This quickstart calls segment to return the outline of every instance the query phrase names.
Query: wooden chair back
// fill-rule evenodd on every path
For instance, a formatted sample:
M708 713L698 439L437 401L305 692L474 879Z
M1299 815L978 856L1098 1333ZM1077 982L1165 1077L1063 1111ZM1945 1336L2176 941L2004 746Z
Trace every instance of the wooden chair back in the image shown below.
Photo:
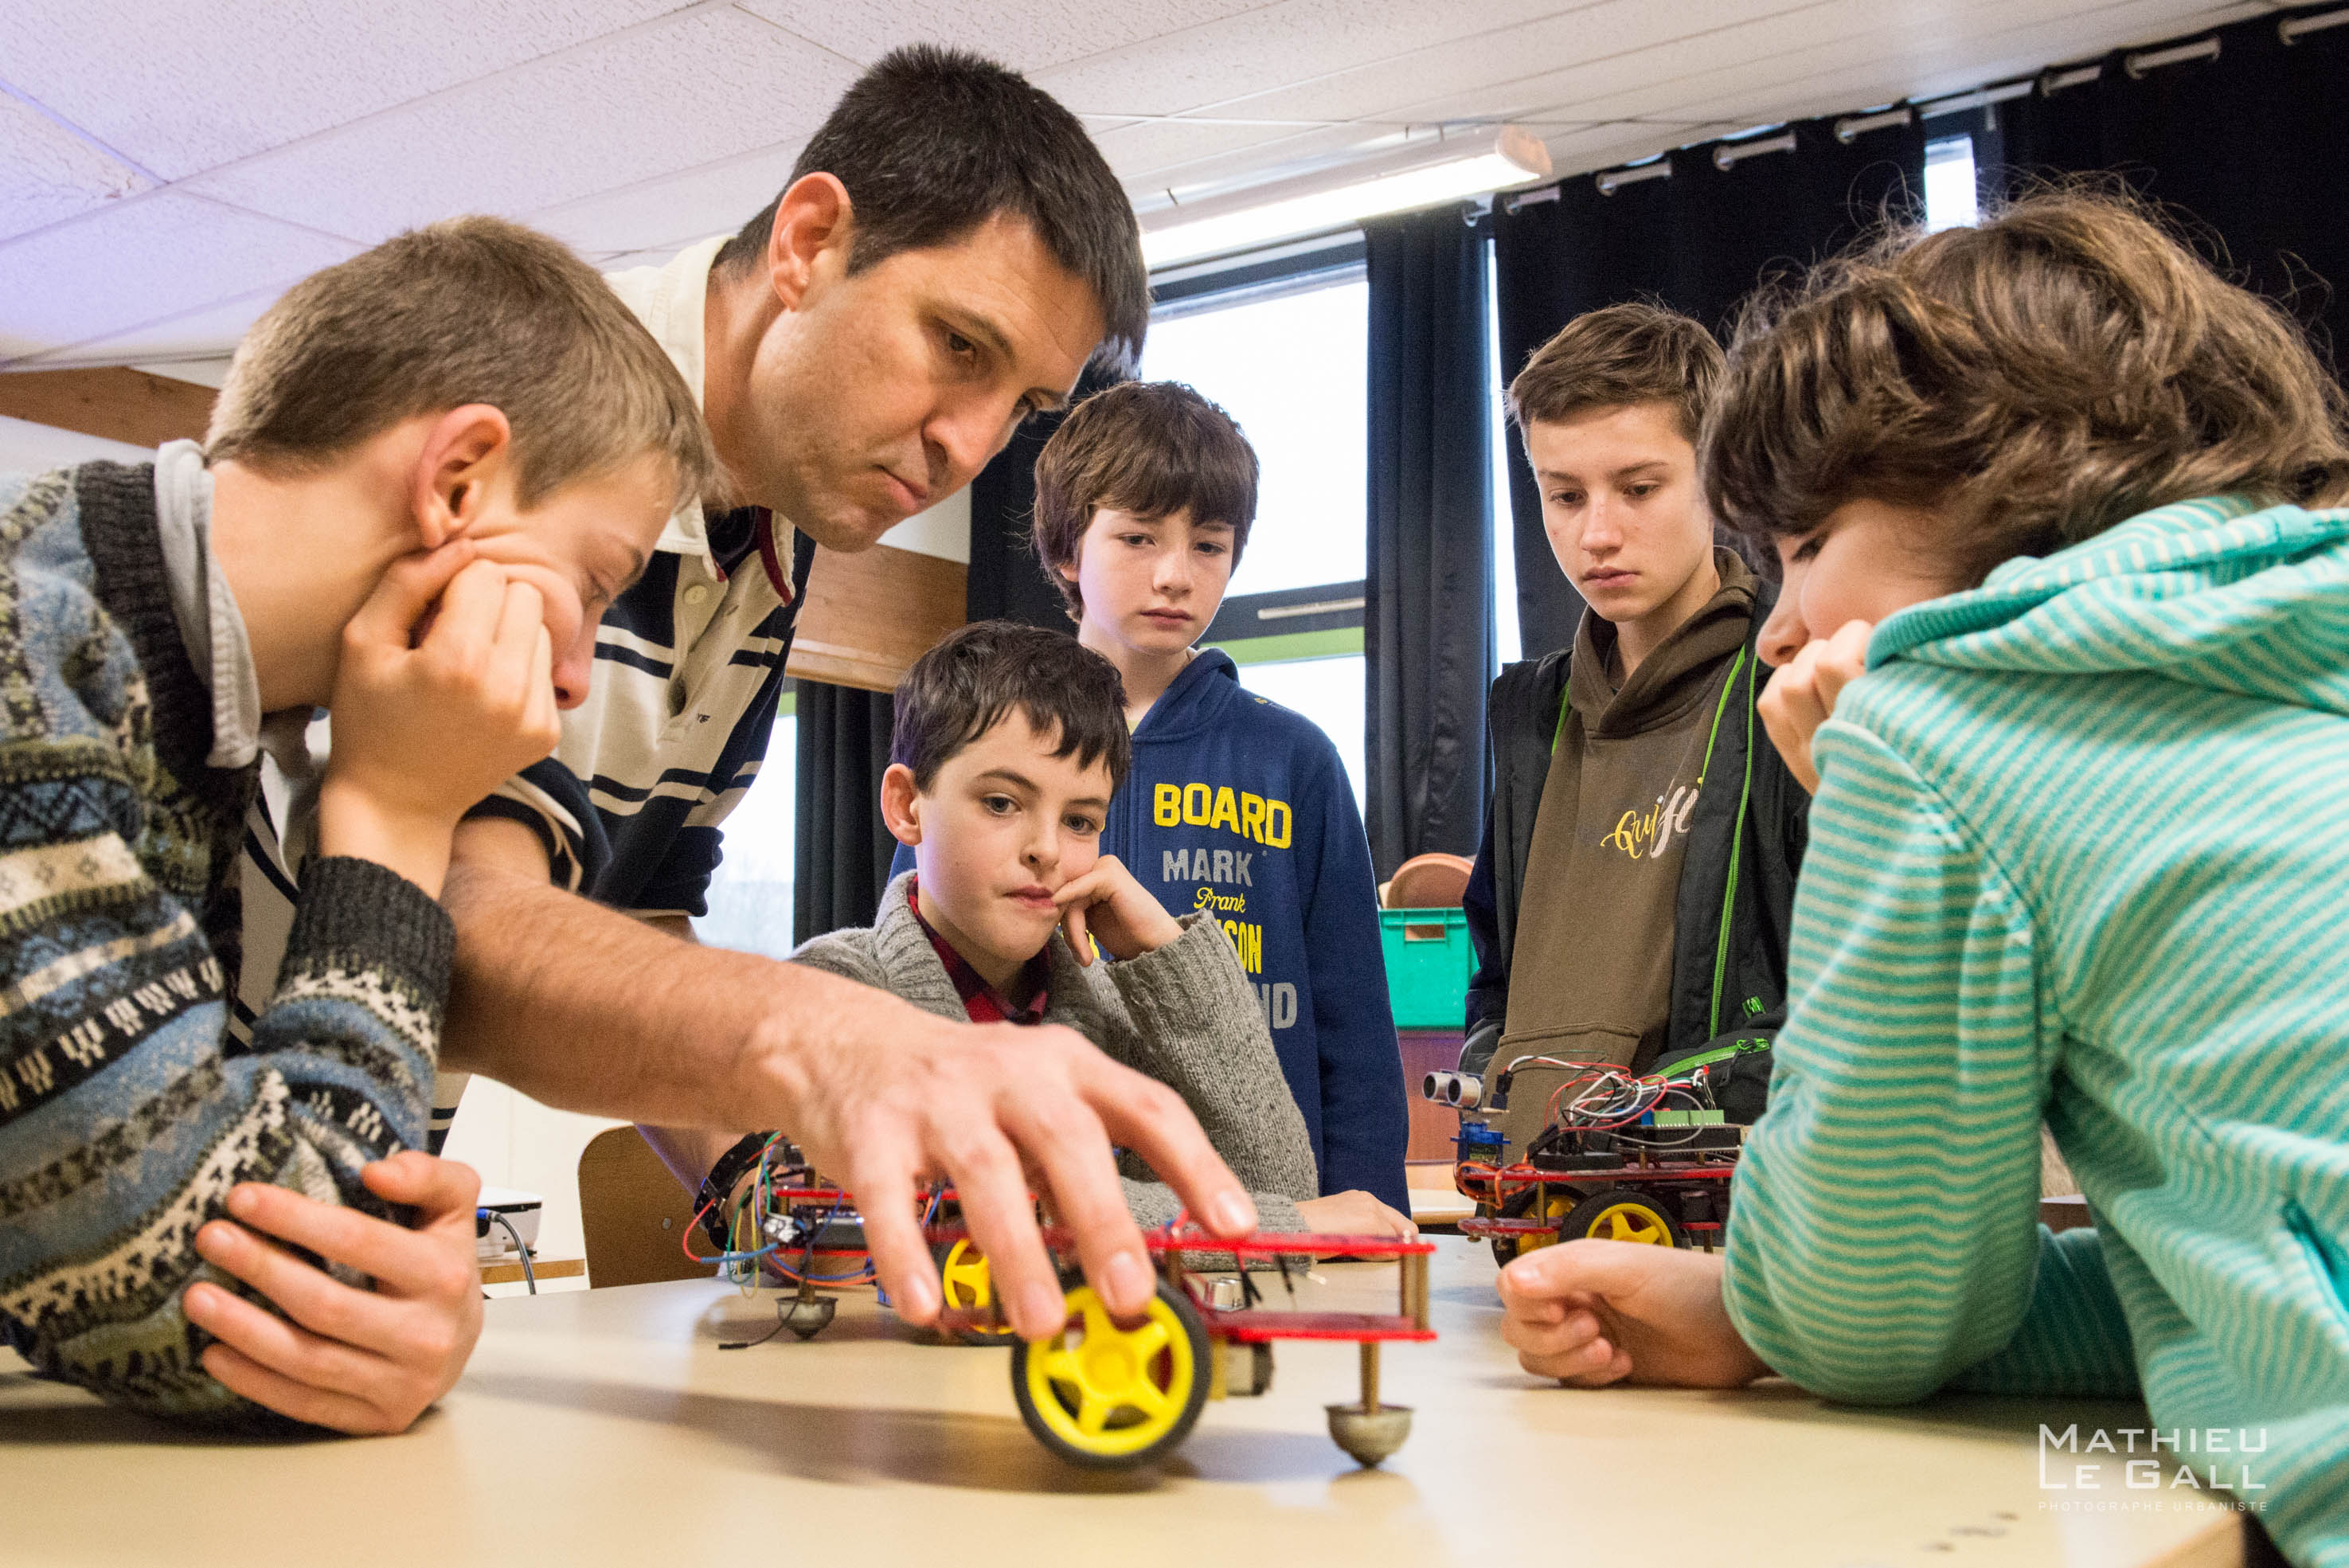
M710 1277L713 1267L688 1260L681 1247L695 1214L692 1199L633 1126L606 1129L589 1142L580 1158L577 1174L590 1288ZM691 1238L694 1251L708 1255L709 1241L696 1230Z
M1388 885L1383 902L1387 909L1433 909L1460 907L1474 865L1460 856L1432 852L1414 857L1404 862Z

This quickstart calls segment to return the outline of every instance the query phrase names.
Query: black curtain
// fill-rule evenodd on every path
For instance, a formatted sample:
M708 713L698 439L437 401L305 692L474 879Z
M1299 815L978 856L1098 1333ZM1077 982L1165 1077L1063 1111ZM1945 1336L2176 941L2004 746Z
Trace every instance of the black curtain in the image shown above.
M1765 278L1794 274L1848 244L1882 215L1904 216L1921 201L1926 130L1920 119L1837 138L1838 117L1805 121L1737 143L1707 143L1670 153L1671 176L1619 185L1610 196L1589 176L1562 181L1554 202L1495 207L1495 268L1502 377L1512 377L1538 347L1576 317L1609 305L1645 298L1684 311L1725 337L1743 298ZM1541 525L1539 503L1518 433L1511 428L1509 478L1522 646L1529 658L1569 644L1584 607L1557 568ZM1720 168L1715 152L1767 142L1792 134L1793 151L1754 152Z
M797 727L796 819L793 928L795 943L845 926L870 925L875 917L896 845L881 820L879 782L888 764L894 705L889 694L803 680L795 680Z
M2306 34L2287 45L2272 15L2175 40L2182 44L2216 37L2218 57L2147 67L2133 78L2127 62L2168 47L2160 45L2106 56L2095 80L2046 91L2061 72L2045 72L2031 95L1996 106L2005 187L2012 192L2029 177L2101 170L2116 173L2182 222L2196 246L2227 275L2284 303L2335 357L2349 323L2349 139L2339 124L2340 87L2349 70L2349 26Z
M1370 529L1365 619L1368 828L1373 860L1382 879L1413 855L1432 851L1475 854L1485 798L1484 703L1492 671L1489 400L1485 241L1456 207L1365 223L1369 296L1368 499Z
M1037 456L1067 415L1057 413L1033 417L1019 427L1006 448L984 468L970 486L971 527L966 617L972 621L999 618L1066 633L1074 630L1062 601L1046 576L1032 548L1031 530L1035 492L1033 470ZM1090 365L1079 380L1071 403L1127 378Z

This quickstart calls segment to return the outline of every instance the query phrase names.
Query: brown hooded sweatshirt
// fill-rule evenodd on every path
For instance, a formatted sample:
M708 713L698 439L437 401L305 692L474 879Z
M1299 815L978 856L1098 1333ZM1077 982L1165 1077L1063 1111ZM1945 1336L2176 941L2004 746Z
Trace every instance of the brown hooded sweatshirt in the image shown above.
M1568 690L1535 825L1513 953L1508 1007L1496 1068L1527 1054L1610 1064L1644 1073L1661 1049L1668 1024L1676 901L1685 831L1702 784L1724 676L1750 630L1756 580L1733 552L1715 550L1721 589L1661 644L1618 691L1609 672L1617 628L1587 610L1571 656Z

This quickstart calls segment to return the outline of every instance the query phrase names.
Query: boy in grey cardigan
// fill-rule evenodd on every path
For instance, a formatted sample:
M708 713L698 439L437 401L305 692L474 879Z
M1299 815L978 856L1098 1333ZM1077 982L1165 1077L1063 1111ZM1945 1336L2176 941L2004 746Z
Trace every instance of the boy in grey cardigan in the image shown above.
M1027 1009L1038 1021L1071 1026L1116 1060L1177 1090L1257 1204L1261 1230L1315 1230L1299 1212L1299 1199L1313 1199L1319 1184L1303 1120L1280 1073L1263 1016L1226 934L1204 913L1176 920L1150 900L1165 929L1149 932L1164 943L1151 948L1102 942L1122 962L1081 961L1062 930L1053 927L1037 958L1043 984ZM965 1018L968 1007L915 901L918 873L907 872L889 884L874 927L847 929L813 939L793 952L792 960L880 988L939 1016ZM1175 1217L1180 1201L1133 1156L1121 1149L1118 1158L1130 1212L1146 1228ZM1094 875L1150 898L1113 857L1096 860ZM923 903L935 912L943 900L925 886Z
M1319 1183L1305 1124L1284 1080L1257 997L1224 929L1204 913L1174 918L1098 842L1110 801L1132 758L1121 683L1113 665L1064 636L1000 621L964 627L922 658L896 691L892 759L882 785L883 816L917 866L889 885L874 926L841 930L803 944L793 960L873 985L939 1016L978 1022L1062 1024L1182 1096L1218 1153L1252 1192L1262 1229L1414 1235L1410 1220L1363 1191L1317 1197ZM1146 1227L1174 1219L1180 1204L1131 1154L1118 1155L1130 1211ZM703 1191L718 1222L742 1197L729 1153Z

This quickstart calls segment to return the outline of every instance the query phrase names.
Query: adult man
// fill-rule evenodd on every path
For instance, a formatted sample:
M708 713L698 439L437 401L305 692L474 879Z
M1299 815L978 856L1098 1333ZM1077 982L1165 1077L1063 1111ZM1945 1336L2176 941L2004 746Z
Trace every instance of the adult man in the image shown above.
M926 1322L939 1303L911 1199L917 1174L951 1177L1016 1327L1034 1338L1061 1322L1061 1296L1026 1199L1032 1184L1076 1231L1088 1274L1117 1310L1138 1309L1152 1286L1147 1261L1115 1181L1112 1141L1142 1154L1219 1231L1253 1223L1247 1198L1171 1091L1117 1067L1072 1033L955 1024L834 978L680 941L718 858L718 826L765 752L809 547L792 535L849 551L969 481L1029 412L1062 404L1090 357L1131 358L1147 324L1147 290L1131 206L1074 117L1014 74L971 57L919 47L892 54L853 87L801 156L786 190L731 239L690 247L668 265L612 279L698 389L731 485L725 514L682 508L638 581L612 605L589 692L570 691L561 770L536 768L461 828L445 897L460 941L443 1068L488 1073L548 1104L687 1129L655 1136L673 1168L693 1181L748 1127L781 1127L862 1198L875 1263L901 1316Z

